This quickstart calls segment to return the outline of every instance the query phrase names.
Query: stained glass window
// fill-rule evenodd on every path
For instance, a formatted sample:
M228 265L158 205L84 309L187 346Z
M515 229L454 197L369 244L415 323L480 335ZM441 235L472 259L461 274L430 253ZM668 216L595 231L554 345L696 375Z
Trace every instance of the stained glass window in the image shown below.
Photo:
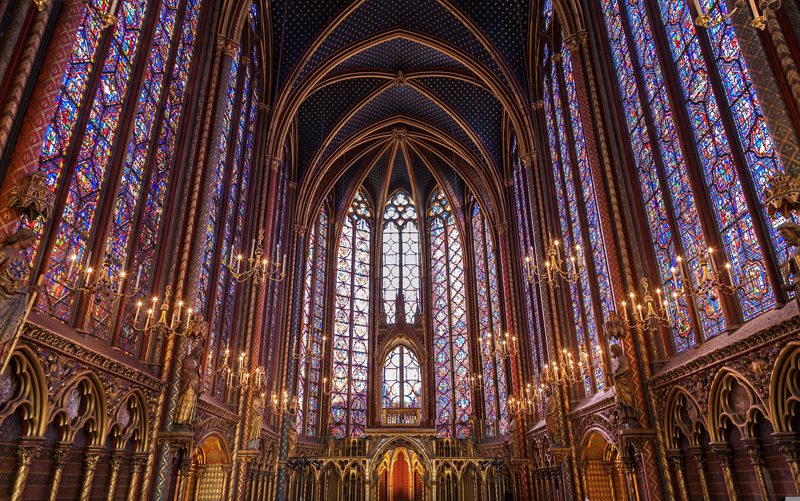
M513 184L514 207L517 226L523 229L518 239L520 255L533 257L534 235L531 225L531 215L525 180L525 175L520 157L518 144L516 136L512 136L511 153L511 158L514 165ZM534 371L537 373L545 362L544 336L537 334L537 322L538 308L537 291L534 284L528 283L527 273L522 275L521 280L525 304L525 313L530 344L530 353Z
M370 289L371 218L373 213L364 191L358 190L345 218L338 246L337 257L335 320L333 339L332 386L331 399L331 433L338 438L363 436L366 427Z
M299 358L297 394L299 405L296 421L298 433L317 436L317 424L319 420L320 390L320 375L323 350L325 299L325 282L329 220L327 205L323 205L317 220L309 233L306 257L301 336L302 351L309 355Z
M504 435L508 433L508 414L506 404L508 392L504 360L495 354L495 341L501 338L501 308L499 294L500 284L498 278L498 261L490 227L477 201L473 201L471 221L474 263L475 268L478 328L484 403L484 433L488 436Z
M183 111L186 82L191 64L201 4L200 0L167 0L157 3L122 0L117 11L118 21L105 32L101 27L100 14L107 11L111 2L107 0L92 0L84 9L39 159L39 171L44 173L51 189L63 192L66 198L52 241L44 244L52 248L50 262L40 264L47 272L38 307L63 321L71 321L76 296L74 290L83 276L75 271L91 266L96 276L118 277L124 269L128 272L127 292L131 292L130 273L146 262L143 282L146 288L168 181L178 124ZM91 334L109 341L117 303L103 294L97 294L87 327ZM128 325L123 325L113 342L124 351L134 354L138 340ZM142 40L142 23L150 15L156 20L149 40ZM145 58L142 82L132 77L138 58ZM123 151L121 169L110 169L112 157L119 150ZM91 256L92 235L101 235L100 251ZM32 226L40 237L45 223L32 224L23 219L22 225ZM131 124L121 121L125 108L131 108L133 112ZM106 206L111 217L99 221L96 216ZM85 117L85 128L78 127L81 116Z
M422 384L421 377L421 370L418 358L413 351L403 345L393 348L386 357L383 364L383 380L382 399L384 408L420 408L420 401Z
M67 197L51 251L50 261L45 281L40 294L39 307L62 320L69 320L75 295L73 291L78 282L79 274L69 272L70 255L75 254L89 266L102 269L101 259L91 257L87 247L98 209L98 204L114 142L133 67L133 60L140 41L140 27L145 16L146 4L133 0L121 1L119 20L114 26L112 40L102 68L99 85L91 102L86 129L74 158L75 172L67 187ZM42 160L49 156L51 148L47 139L42 152ZM66 87L70 86L72 82L65 82Z
M666 41L676 68L684 106L690 118L690 128L702 167L702 172L726 256L731 264L734 281L741 287L737 294L745 321L775 305L775 299L769 283L765 262L770 257L759 248L752 218L762 216L750 213L746 205L745 189L735 167L730 141L740 140L748 163L756 184L778 167L771 141L763 126L763 118L756 100L730 24L726 22L708 31L717 61L705 60L687 1L658 0L662 21L667 34ZM721 109L713 90L709 68L717 62L729 102L736 118L741 121L740 138L729 138L722 122ZM772 231L773 237L779 250L784 247ZM704 1L706 9L714 2Z
M384 210L383 235L383 290L384 308L387 324L394 324L397 320L396 306L398 295L402 293L405 307L405 322L413 323L419 308L419 235L416 210L414 201L406 191L397 191L389 199Z
M436 425L437 435L441 437L466 437L468 433L468 420L471 413L471 398L468 380L469 372L469 349L467 335L467 312L465 292L464 253L462 242L452 209L443 191L438 186L430 198L427 215L430 234L432 306Z

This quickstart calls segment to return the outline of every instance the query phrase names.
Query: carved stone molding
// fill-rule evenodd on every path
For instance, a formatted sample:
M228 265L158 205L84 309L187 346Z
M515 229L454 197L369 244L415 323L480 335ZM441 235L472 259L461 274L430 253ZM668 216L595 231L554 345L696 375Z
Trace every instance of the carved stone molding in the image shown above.
M216 46L226 55L231 58L235 56L237 51L239 47L239 43L235 40L227 37L223 35L217 35Z

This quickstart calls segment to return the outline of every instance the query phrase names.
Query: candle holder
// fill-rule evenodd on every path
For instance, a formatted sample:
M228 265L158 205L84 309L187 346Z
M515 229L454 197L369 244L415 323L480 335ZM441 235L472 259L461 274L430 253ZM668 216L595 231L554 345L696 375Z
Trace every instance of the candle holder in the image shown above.
M231 253L230 262L226 266L234 279L238 283L246 281L252 278L258 286L268 281L279 282L285 280L286 258L286 254L284 254L282 262L275 261L271 262L269 258L264 257L263 245L264 231L261 230L257 239L252 242L250 256L245 260L242 254L235 255ZM245 269L242 270L243 262L245 262Z
M271 412L277 415L282 415L287 414L296 415L297 411L297 401L295 396L289 401L288 393L284 390L280 398L274 391L272 394L269 405Z
M504 360L517 355L518 351L518 341L516 336L511 336L507 331L502 337L496 330L491 341L482 338L481 342L484 346L484 350L488 352L490 356Z
M507 406L510 413L528 416L536 415L538 411L544 404L544 385L528 383L524 392L520 397L509 395L507 402Z
M150 305L143 315L144 301L140 300L136 303L136 310L131 327L136 331L142 333L149 333L156 329L164 330L179 336L193 336L193 325L197 327L197 321L192 308L187 308L184 316L183 309L184 302L180 300L171 303L172 290L171 286L167 286L163 300L158 307L159 297L153 296L150 301ZM131 294L126 297L131 297L135 294Z
M720 294L729 295L735 295L742 289L743 285L735 285L732 272L732 263L726 262L720 267L714 248L708 246L703 253L698 253L699 276L695 285L685 259L680 256L676 256L676 266L670 268L673 284L678 284L677 279L680 275L680 287L675 286L668 300L678 301L678 296L683 296L689 301Z
M584 373L588 368L588 357L587 353L581 351L577 357L573 357L572 353L564 349L558 354L557 360L552 360L549 364L545 364L540 375L541 379L540 387L547 385L554 389L563 383L569 386L577 383L581 381Z
M745 6L745 0L737 0L731 10L725 14L720 13L713 16L709 13L705 12L699 0L693 0L694 7L698 15L694 22L696 26L708 29L713 28L729 20L737 12ZM749 26L762 31L766 26L766 18L762 12L761 9L774 11L780 8L782 2L779 0L761 0L761 8L760 10L755 0L748 0L753 19Z
M221 374L227 388L232 391L241 389L246 392L250 387L254 391L264 391L266 387L265 369L262 365L252 370L247 369L246 353L242 352L238 358L237 368L233 368L230 364L230 348L226 346L223 356L223 363L215 373Z
M482 379L482 375L479 373L472 373L466 375L465 379L468 386L472 391L479 391L482 387L483 383Z
M546 259L543 268L535 264L534 252L532 246L524 259L523 265L527 280L530 284L537 283L558 287L561 279L572 285L577 282L584 267L584 260L581 245L574 245L574 253L570 254L570 248L566 249L565 257L561 258L561 243L557 240L552 240L549 245Z
M622 315L621 320L627 328L635 328L639 326L646 330L654 330L661 326L670 327L674 325L670 310L670 305L669 300L664 298L660 288L655 289L656 296L655 299L650 291L648 279L642 277L641 281L642 287L641 302L637 302L637 294L634 292L630 292L628 301L621 301ZM673 297L677 299L677 293L673 292ZM630 316L628 311L630 308Z
M322 359L327 339L327 336L323 335L321 339L322 341L320 352L319 354L313 352L309 346L310 342L306 345L296 348L292 352L292 356L297 360L301 359L318 361ZM297 344L300 344L300 339L298 336ZM319 332L319 330L314 328L315 332Z

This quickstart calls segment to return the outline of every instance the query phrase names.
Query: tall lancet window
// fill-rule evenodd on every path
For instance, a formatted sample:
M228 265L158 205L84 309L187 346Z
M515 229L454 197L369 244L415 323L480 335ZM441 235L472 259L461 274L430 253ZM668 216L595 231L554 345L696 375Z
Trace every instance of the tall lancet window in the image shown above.
M412 324L418 308L420 275L419 270L419 234L415 204L410 195L404 191L397 191L389 198L384 212L383 233L383 290L384 308L387 324L396 324L398 313L397 309L398 297L402 294L405 311L405 321Z
M508 434L508 413L505 403L507 399L507 382L504 362L501 357L494 355L494 342L501 334L501 307L499 293L500 284L498 278L498 260L489 223L486 219L478 202L474 201L472 209L471 222L475 275L480 352L484 402L484 431L487 437Z
M370 293L371 211L369 202L363 191L358 190L344 220L337 255L335 322L333 340L332 385L331 402L331 432L337 438L363 436L366 426L369 314Z
M420 402L422 381L419 361L414 352L407 347L400 345L391 350L384 360L383 369L383 386L382 395L384 408L393 408L420 409Z
M201 0L165 0L161 2L86 0L71 50L68 54L60 88L44 137L37 168L58 200L50 229L47 222L22 219L21 226L33 228L39 239L31 253L31 259L46 276L37 307L62 321L85 326L92 335L108 341L129 354L138 353L138 336L127 324L123 329L119 320L124 314L128 325L133 319L136 300L120 301L98 296L89 315L75 315L80 307L78 287L83 274L76 272L92 266L95 276L105 276L117 283L123 269L132 274L142 267L140 281L143 288L151 287L163 212L168 212L171 201L167 199L184 112L201 9ZM113 3L118 21L104 31L101 16ZM129 279L123 283L124 292L132 295L135 281ZM39 259L37 251L49 249L48 259ZM144 29L147 20L153 21L151 29Z
M435 402L437 435L441 437L466 437L468 432L468 420L471 413L471 401L468 381L469 367L469 352L467 334L467 313L465 291L464 252L455 217L443 191L437 187L429 200L428 223L430 232L434 370L435 374Z
M323 205L318 218L309 234L306 258L301 343L306 355L299 360L297 393L299 405L296 421L297 432L311 436L317 436L317 424L319 420L320 386L320 378L323 347L325 308L325 283L329 218L327 205Z

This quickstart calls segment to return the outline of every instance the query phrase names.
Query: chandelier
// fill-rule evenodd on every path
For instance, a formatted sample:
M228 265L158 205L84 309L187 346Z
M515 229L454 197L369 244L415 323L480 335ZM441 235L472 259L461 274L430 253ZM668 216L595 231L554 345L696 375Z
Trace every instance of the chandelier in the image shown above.
M503 360L516 356L518 352L518 343L517 336L511 336L507 331L502 337L496 329L494 333L489 339L484 338L480 340L483 349L480 351L483 353L488 353L490 357L494 357Z
M263 242L264 238L264 232L262 228L257 238L253 240L249 256L245 262L244 255L231 252L230 260L226 266L234 279L238 284L253 278L256 285L260 285L268 281L279 282L285 280L286 258L285 253L281 262L276 259L272 261L268 258L264 257Z
M227 344L223 354L223 361L221 367L214 372L223 376L226 387L232 390L236 390L241 389L246 392L251 387L253 391L264 390L266 387L265 369L262 365L252 370L247 369L246 352L241 352L235 369L230 364L230 350Z
M562 257L561 245L559 240L552 240L548 246L547 257L544 264L544 268L536 265L532 246L524 259L523 266L529 283L545 283L558 286L557 280L561 279L570 284L576 284L584 267L583 255L581 246L576 244L573 249L574 253L570 253L570 248L566 247L564 257Z

